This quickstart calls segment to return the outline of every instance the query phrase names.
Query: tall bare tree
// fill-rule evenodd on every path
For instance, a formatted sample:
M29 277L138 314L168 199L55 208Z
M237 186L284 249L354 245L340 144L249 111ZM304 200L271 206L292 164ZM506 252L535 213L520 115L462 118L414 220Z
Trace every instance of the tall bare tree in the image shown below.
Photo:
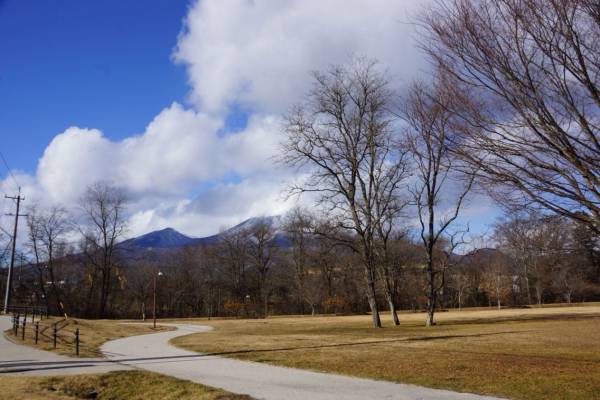
M28 246L32 254L36 270L37 270L41 293L46 300L46 306L49 306L50 297L51 295L57 310L60 315L65 313L61 290L57 281L56 262L64 255L66 236L69 229L69 224L66 210L60 207L55 206L46 210L42 210L36 207L29 208L27 219L28 233ZM46 292L46 284L49 284L50 292Z
M372 313L372 323L375 328L381 325L376 299L377 255L376 242L379 228L383 226L383 220L393 218L398 194L401 190L405 177L404 165L399 161L398 148L393 142L393 115L389 112L393 97L386 80L373 62L360 60L347 67L334 67L324 73L314 73L315 84L305 103L299 106L288 116L283 160L289 165L305 168L310 171L310 178L294 188L298 192L309 192L318 194L320 203L336 221L338 227L354 233L353 240L346 242L361 257L364 269L367 299Z
M249 229L247 233L250 261L257 273L258 277L258 296L261 303L260 307L262 308L261 313L265 319L268 314L269 290L268 281L270 270L274 263L274 258L276 250L276 245L274 241L275 237L275 230L268 222L260 221Z
M249 247L246 230L234 230L227 232L223 232L220 240L213 252L218 260L223 272L223 278L227 279L232 290L234 297L241 302L249 294L249 290L247 272L250 262Z
M548 216L537 213L531 213L524 215L515 215L508 219L500 221L496 224L495 236L500 248L513 259L520 268L525 285L526 296L528 304L532 304L531 291L535 293L538 305L542 303L544 293L552 283L552 270L560 269L560 264L566 262L567 253L573 252L576 247L571 244L571 227L566 222L565 218L552 215Z
M113 273L115 269L115 250L117 242L123 235L126 228L125 212L126 198L121 190L105 182L98 182L88 187L81 201L81 207L83 214L83 224L81 229L84 239L84 254L94 269L92 279L100 279L99 286L100 296L98 306L98 316L102 318L107 315L107 307L111 293ZM95 282L90 284L93 288Z
M420 225L420 236L426 255L426 269L428 285L427 296L428 300L426 326L434 325L434 315L439 290L438 281L442 276L442 270L444 263L434 257L437 245L458 217L466 197L473 185L473 174L459 174L458 161L453 154L453 139L461 125L456 124L446 105L452 100L446 90L446 83L442 78L429 85L416 83L412 87L407 97L401 113L407 125L407 143L414 160L415 175L413 181L412 193Z
M298 302L300 309L300 313L304 315L304 307L307 302L311 307L314 313L314 300L313 292L307 290L307 282L310 273L311 245L311 240L313 237L314 224L311 215L303 209L295 208L288 215L284 224L284 228L291 241L290 245L290 259L294 269L298 296ZM311 296L307 296L310 292Z
M461 139L461 147L456 149L465 161L476 166L483 181L490 183L503 204L540 207L584 223L598 233L600 229L600 25L598 1L589 0L442 0L425 16L426 34L424 45L433 60L453 81L453 95L458 101L449 106L472 128Z
M535 267L536 258L531 236L535 233L536 222L534 218L529 218L522 215L514 215L510 218L505 220L501 220L496 223L494 235L500 249L501 249L513 259L518 267L520 278L522 280L527 304L532 305L531 286L531 272Z

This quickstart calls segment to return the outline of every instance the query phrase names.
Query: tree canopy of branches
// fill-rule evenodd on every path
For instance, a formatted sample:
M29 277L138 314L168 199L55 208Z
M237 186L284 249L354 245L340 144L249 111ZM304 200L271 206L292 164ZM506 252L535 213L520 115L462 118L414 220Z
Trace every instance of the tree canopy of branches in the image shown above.
M386 229L386 222L395 219L402 208L397 199L406 177L406 171L403 156L393 142L393 117L390 112L392 95L385 78L377 71L375 63L359 59L348 68L334 67L325 73L314 73L315 85L305 103L299 106L288 116L283 161L290 165L308 169L311 175L304 183L294 188L298 191L317 193L320 202L336 220L336 225L345 231L355 233L347 243L362 258L366 285L366 293L372 313L372 323L375 328L381 326L376 300L375 285L378 263L376 244L380 229Z
M419 234L426 253L426 271L428 279L428 315L426 321L427 326L433 325L438 292L441 288L438 277L444 282L442 270L445 263L434 259L436 247L458 217L467 195L472 187L474 174L457 175L457 160L452 149L457 126L453 122L453 116L445 105L450 101L443 81L436 81L433 85L415 84L409 92L405 104L402 109L402 115L408 127L406 138L413 158L415 171L414 184L411 190L416 208L420 227Z
M461 139L460 155L468 162L477 166L481 179L494 186L494 193L505 204L540 207L585 223L599 233L600 227L600 22L598 2L589 0L452 0L439 2L424 19L427 32L424 46L435 63L453 82L455 103L451 108L473 129Z
M57 259L64 258L66 242L65 236L69 228L66 210L60 207L53 206L46 210L41 210L36 207L30 208L27 215L28 239L28 246L33 258L32 266L34 265L38 274L39 283L46 306L50 309L50 301L52 300L59 314L66 314L62 300L61 290L57 281L56 268ZM49 291L44 290L47 282L50 286Z
M268 283L269 276L277 249L274 241L275 237L275 233L273 227L267 223L263 222L259 222L254 226L248 229L247 233L248 241L248 250L250 263L257 272L258 284L258 296L261 303L261 314L265 319L268 314L268 306L270 289Z
M107 305L111 291L113 274L115 267L114 258L115 248L118 241L124 234L126 226L124 211L126 199L122 191L106 183L100 182L89 186L81 201L81 206L83 214L83 226L81 230L83 234L83 250L87 260L93 266L90 275L90 296L93 296L98 278L100 295L97 313L98 317L106 317ZM88 304L92 304L91 300Z

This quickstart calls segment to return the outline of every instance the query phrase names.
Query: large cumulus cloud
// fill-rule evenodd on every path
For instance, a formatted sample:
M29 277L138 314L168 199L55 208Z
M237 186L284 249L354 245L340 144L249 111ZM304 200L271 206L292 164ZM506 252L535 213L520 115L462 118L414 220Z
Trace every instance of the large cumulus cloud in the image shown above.
M35 176L23 176L25 191L34 199L75 205L87 185L98 180L109 180L126 189L132 199L130 229L131 236L168 225L194 235L214 234L221 226L231 225L251 216L281 213L292 204L282 196L283 183L295 177L294 172L272 164L281 132L281 116L310 89L310 72L348 61L353 55L375 58L392 73L395 82L399 87L426 68L414 40L414 18L425 2L418 0L393 1L385 0L291 0L287 1L207 0L194 2L190 7L179 37L174 39L173 61L186 65L190 86L187 103L174 103L162 110L140 133L119 141L112 141L94 127L70 127L55 137L41 156ZM248 124L235 134L228 131L226 121L231 112L240 109L248 113Z
M423 59L415 44L415 17L428 1L418 0L391 1L387 0L317 0L262 1L234 0L230 1L198 1L191 7L173 57L177 61L186 64L192 89L191 98L199 106L208 111L221 112L233 103L240 103L254 110L266 112L285 112L288 106L307 90L311 78L309 72L347 61L350 56L365 56L379 60L392 71L399 82L410 80L423 66Z

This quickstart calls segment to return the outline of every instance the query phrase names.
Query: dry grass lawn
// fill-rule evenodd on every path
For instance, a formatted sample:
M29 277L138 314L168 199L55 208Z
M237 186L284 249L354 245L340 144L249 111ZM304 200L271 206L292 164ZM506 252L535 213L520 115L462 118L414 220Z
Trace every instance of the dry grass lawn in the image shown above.
M134 324L125 324L121 321L109 320L96 320L74 319L70 318L64 322L62 318L53 317L39 321L39 338L37 346L34 340L34 325L28 320L26 325L25 342L21 338L21 328L15 337L11 330L5 331L5 337L16 343L29 345L44 350L51 351L70 356L75 356L75 348L74 343L75 331L78 327L80 331L80 357L102 357L99 348L104 342L123 337L138 335L173 329L173 328L157 326L154 330L150 325ZM58 331L57 349L53 349L52 326L55 322L64 327Z
M423 326L424 314L401 314L401 327L390 326L387 315L383 315L384 329L369 329L369 316L271 318L264 320L201 320L216 328L211 332L191 335L175 339L174 344L195 351L220 354L224 356L293 367L387 380L453 390L503 396L518 399L578 399L585 400L600 399L600 305L596 303L577 306L498 310L454 311L437 314L437 326L429 328Z
M190 382L177 379L154 373L137 371L121 371L103 374L89 375L75 375L60 377L14 377L8 376L0 377L0 399L23 400L67 400L95 398L101 400L114 400L118 399L139 400L237 400L250 399L249 397L236 395Z

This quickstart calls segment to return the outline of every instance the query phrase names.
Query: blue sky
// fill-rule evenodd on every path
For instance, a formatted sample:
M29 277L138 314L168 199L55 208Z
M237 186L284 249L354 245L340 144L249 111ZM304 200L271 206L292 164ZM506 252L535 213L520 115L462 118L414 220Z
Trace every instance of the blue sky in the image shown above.
M285 197L285 187L299 177L297 172L272 163L281 140L282 116L309 91L312 83L311 71L326 69L332 65L346 63L352 54L377 59L392 74L396 89L429 71L415 40L414 24L409 23L428 0L370 0L367 8L363 0L201 0L0 0L0 147L30 204L60 204L74 210L85 188L97 180L108 180L129 191L129 236L169 227L194 236L206 236L251 217L281 214L298 203ZM474 230L482 231L498 212L485 201L477 199L465 215ZM0 192L13 193L16 189L5 168L0 166ZM13 206L0 198L0 213ZM340 2L344 3L344 18L339 18ZM0 227L11 223L0 215ZM305 199L300 204L312 207Z
M34 174L37 161L52 138L72 125L101 129L110 139L119 139L142 132L146 124L162 109L174 101L183 101L188 90L186 74L183 66L174 64L170 57L188 7L188 0L105 0L101 1L35 0L5 0L0 4L0 149L12 168Z

